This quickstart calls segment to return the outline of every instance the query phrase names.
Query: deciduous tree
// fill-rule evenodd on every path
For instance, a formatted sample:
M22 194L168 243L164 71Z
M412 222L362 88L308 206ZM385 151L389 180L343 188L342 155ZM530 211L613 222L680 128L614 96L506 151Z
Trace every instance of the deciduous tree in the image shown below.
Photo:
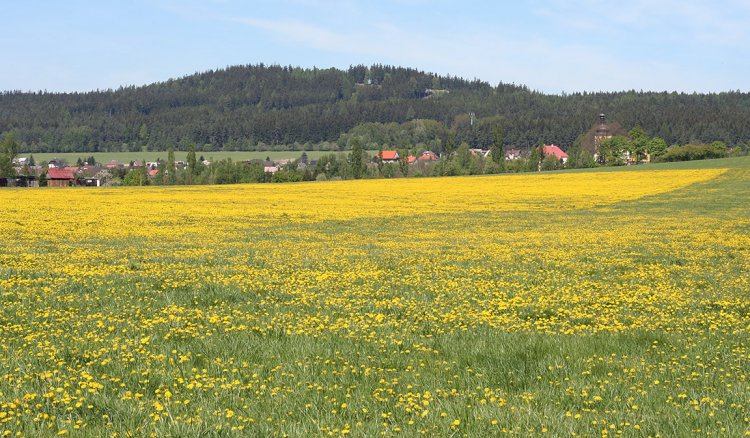
M501 125L496 125L493 129L493 141L490 153L492 161L498 165L501 172L504 171L505 158L504 145L504 131Z
M16 173L13 165L13 161L16 157L20 146L13 133L6 133L0 141L0 176L9 177L15 176Z

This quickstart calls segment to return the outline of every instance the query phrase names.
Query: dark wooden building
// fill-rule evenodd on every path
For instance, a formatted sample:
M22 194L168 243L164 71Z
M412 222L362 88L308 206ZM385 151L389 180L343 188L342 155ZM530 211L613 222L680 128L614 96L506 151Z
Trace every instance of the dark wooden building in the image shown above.
M63 169L53 168L49 168L47 175L47 185L50 187L69 187L74 184L75 176L71 171Z

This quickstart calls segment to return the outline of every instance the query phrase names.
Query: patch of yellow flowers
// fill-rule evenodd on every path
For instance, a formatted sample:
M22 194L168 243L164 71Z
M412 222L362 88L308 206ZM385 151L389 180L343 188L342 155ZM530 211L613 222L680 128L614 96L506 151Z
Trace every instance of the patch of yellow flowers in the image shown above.
M481 422L481 433L541 433L549 428L503 424L501 416L543 402L530 389L513 393L486 376L492 367L477 370L445 352L472 335L518 334L586 337L598 334L675 333L685 342L674 352L647 341L644 354L667 354L654 363L590 352L581 357L579 380L595 373L599 380L570 382L563 357L537 379L576 408L560 407L561 419L606 425L604 432L642 427L639 404L668 365L675 394L668 402L690 413L727 409L731 401L710 398L712 393L683 395L678 386L710 374L725 385L747 380L745 344L737 344L734 357L713 365L710 358L680 362L679 356L703 354L690 349L708 337L733 334L747 340L749 279L750 239L737 225L748 226L748 217L719 218L707 215L677 217L659 208L659 196L722 178L725 170L717 169L355 181L275 185L78 189L0 190L0 214L4 218L0 248L0 433L55 434L88 427L109 435L190 434L211 430L265 434L307 432L326 435L465 432ZM632 397L616 412L603 407L607 385L632 386ZM730 253L735 265L716 265Z

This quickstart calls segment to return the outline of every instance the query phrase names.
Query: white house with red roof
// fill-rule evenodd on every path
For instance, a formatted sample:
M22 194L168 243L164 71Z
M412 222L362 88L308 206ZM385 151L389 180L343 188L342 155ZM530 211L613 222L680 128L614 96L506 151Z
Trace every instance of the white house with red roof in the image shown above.
M564 164L568 159L568 154L563 151L556 145L552 144L553 145L545 145L543 149L543 153L545 157L551 155L555 157Z
M391 163L398 162L399 160L399 155L397 151L395 150L384 150L375 155L379 158L385 163Z

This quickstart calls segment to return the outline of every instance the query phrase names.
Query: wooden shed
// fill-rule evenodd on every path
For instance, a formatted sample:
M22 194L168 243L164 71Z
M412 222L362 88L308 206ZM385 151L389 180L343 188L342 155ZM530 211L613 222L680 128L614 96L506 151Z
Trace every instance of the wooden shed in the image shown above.
M75 178L74 174L69 170L62 169L56 168L49 168L47 175L47 185L50 187L69 187L73 185Z

